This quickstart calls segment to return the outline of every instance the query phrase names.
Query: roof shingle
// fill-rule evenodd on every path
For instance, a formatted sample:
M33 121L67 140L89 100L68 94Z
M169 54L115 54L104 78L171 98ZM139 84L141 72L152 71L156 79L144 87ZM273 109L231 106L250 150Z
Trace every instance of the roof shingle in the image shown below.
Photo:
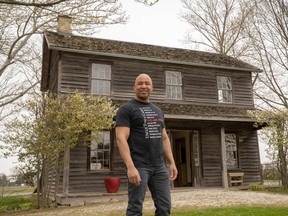
M104 39L71 35L70 36L58 34L59 33L47 31L45 35L48 45L50 49L68 49L72 51L92 52L99 53L108 54L112 56L115 55L115 56L119 55L132 58L136 57L168 61L176 61L180 63L187 63L203 65L218 66L233 68L233 67L238 68L247 69L253 71L260 71L260 69L253 66L242 61L226 55L222 54L212 53L192 50L159 46L128 42Z

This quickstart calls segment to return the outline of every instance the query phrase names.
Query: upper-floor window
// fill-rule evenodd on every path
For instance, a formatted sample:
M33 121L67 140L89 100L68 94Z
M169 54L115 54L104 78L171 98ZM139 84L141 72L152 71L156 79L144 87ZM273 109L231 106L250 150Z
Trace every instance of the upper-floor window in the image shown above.
M94 63L92 65L91 88L91 92L92 94L103 95L110 95L111 89L111 65L106 64L102 64Z
M238 154L237 143L236 134L232 133L229 133L225 134L226 154L226 160L227 168L238 168Z
M221 76L217 76L217 80L218 96L218 102L225 103L232 103L232 78L230 77Z
M182 77L181 72L173 71L166 71L166 98L169 99L181 100L182 98Z
M108 131L102 131L97 133L101 134L100 135L100 139L96 141L97 140L93 139L92 140L90 148L90 170L94 170L98 171L105 170L110 170L110 132ZM92 134L94 133L93 131Z

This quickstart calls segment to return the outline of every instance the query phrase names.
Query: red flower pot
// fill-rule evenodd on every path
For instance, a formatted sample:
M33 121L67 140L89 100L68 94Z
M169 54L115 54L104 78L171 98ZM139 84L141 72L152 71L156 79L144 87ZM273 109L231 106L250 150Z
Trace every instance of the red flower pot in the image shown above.
M107 178L105 179L104 180L106 189L108 193L117 193L120 186L120 178Z

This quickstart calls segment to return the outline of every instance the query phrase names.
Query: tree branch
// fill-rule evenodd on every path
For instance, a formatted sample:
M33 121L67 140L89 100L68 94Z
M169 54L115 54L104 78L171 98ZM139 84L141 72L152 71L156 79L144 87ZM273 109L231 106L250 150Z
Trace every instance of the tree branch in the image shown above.
M0 0L0 4L15 5L23 6L27 6L44 7L51 7L51 6L59 4L63 2L67 1L69 0L58 0L47 3L34 3L34 1L30 3L22 2L23 1L9 0Z
M0 104L0 107L3 107L15 101L23 96L30 90L36 86L38 83L39 85L39 81L37 81L37 82L30 86L28 86L30 87L26 89L13 98L12 98L9 100L5 102Z

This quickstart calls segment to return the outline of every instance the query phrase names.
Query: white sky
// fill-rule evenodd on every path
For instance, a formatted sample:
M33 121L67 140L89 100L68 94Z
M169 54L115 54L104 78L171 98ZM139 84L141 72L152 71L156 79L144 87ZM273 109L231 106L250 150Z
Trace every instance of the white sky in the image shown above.
M182 4L180 0L160 0L157 4L152 7L147 7L142 4L134 2L134 0L125 0L123 6L127 13L130 17L129 22L125 25L116 25L103 28L98 34L94 35L96 37L124 41L156 45L179 48L186 48L184 44L181 41L187 32L191 29L188 24L180 20L179 12L182 8ZM11 168L16 166L16 158L11 158L9 159L0 159L0 173L4 173L7 175L11 174ZM265 162L269 161L265 157L265 145L261 144L260 145L261 162Z
M184 48L184 47L180 40L184 38L184 33L189 29L189 25L181 20L179 15L182 4L180 0L160 0L158 3L151 7L145 6L143 4L137 3L133 0L125 0L123 6L130 18L128 24L124 25L118 25L107 27L101 30L100 34L94 35L97 37L117 40L140 43L156 45L173 47Z

